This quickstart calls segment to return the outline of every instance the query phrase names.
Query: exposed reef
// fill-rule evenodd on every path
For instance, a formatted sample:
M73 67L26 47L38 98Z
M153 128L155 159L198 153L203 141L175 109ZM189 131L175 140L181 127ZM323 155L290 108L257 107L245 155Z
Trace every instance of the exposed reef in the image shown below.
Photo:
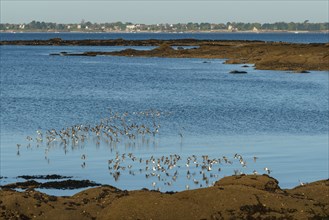
M279 187L277 180L266 175L240 175L222 178L211 187L174 193L164 193L146 190L124 191L111 186L103 186L85 190L70 197L61 197L51 196L31 189L21 192L3 188L0 192L0 218L5 219L326 219L329 215L329 180L323 180L284 190Z
M18 182L2 186L1 187L1 188L6 189L32 189L36 188L55 189L64 189L62 190L69 189L78 189L88 187L96 186L100 186L102 184L98 184L94 182L87 180L73 180L53 181L46 182L44 183L38 182L34 180L27 180L29 181L22 182Z
M235 74L245 74L248 72L244 71L233 70L228 73Z
M40 46L44 45L63 46L157 46L157 48L150 50L140 50L128 49L120 51L106 52L91 51L77 54L64 52L51 55L72 56L95 56L100 55L123 56L163 57L182 58L199 58L212 59L214 58L227 59L226 64L239 64L254 63L256 69L271 70L280 70L302 72L310 70L320 70L324 71L329 70L329 43L319 43L303 44L279 42L249 41L234 41L212 40L181 39L173 40L157 40L153 39L147 40L125 40L121 39L109 40L63 40L58 38L47 40L15 41L0 41L0 45L29 45ZM194 46L195 48L189 49L185 49L181 46ZM177 45L177 50L172 47Z

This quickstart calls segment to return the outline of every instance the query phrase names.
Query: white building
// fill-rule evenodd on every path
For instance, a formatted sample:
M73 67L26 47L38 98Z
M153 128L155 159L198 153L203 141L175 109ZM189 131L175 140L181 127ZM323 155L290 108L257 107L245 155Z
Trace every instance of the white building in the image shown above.
M228 31L234 32L238 31L238 28L236 28L231 25L228 26Z
M126 28L128 30L134 30L136 27L136 25L127 25Z

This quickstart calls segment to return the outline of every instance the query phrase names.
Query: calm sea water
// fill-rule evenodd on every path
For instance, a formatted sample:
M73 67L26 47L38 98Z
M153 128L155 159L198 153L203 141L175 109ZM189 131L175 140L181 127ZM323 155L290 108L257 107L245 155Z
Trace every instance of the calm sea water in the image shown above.
M249 68L243 68L239 65L225 65L223 60L120 57L101 56L93 57L72 57L50 56L48 54L64 51L72 52L121 50L125 47L63 47L1 46L1 177L1 184L19 181L16 177L22 175L58 174L72 176L76 179L89 179L100 183L113 185L122 189L159 188L163 191L185 190L187 184L191 189L207 186L206 182L202 181L204 172L210 183L226 175L231 175L237 172L251 173L255 170L259 173L265 173L264 168L272 170L271 175L279 180L281 188L298 186L299 181L307 182L328 178L328 71L313 71L309 74L294 74L281 71L254 70L251 63ZM99 124L101 119L110 116L110 109L121 114L127 112L131 115L152 109L164 113L156 119L156 123L161 125L156 136L151 135L131 141L125 138L115 145L109 144L102 138L99 142L95 135L90 134L84 143L76 146L69 145L65 151L59 140L49 144L36 142L37 130L58 130L78 124L89 125ZM145 171L145 160L153 157L158 158L174 155L179 155L181 159L176 167L167 176L159 171ZM196 156L201 165L202 155L207 155L211 158L221 158L225 155L234 164L215 164L210 172L191 165L186 165L188 157ZM126 161L121 163L127 170L120 170L120 178L116 181L113 177L113 170L109 169L108 160L114 159L118 155L126 154ZM248 166L244 167L233 156L237 153L242 155ZM71 194L77 191L49 191L45 192L59 195ZM247 70L248 74L239 75L227 74L232 70ZM139 117L132 117L130 123L140 123L146 120ZM134 161L127 157L130 152L137 158L142 158L143 162ZM84 34L72 34L77 38L86 38ZM26 136L31 136L34 140L30 142L26 140ZM254 156L258 157L257 162L252 161ZM175 171L179 174L172 180ZM37 34L40 39L45 34ZM154 38L152 33L146 38ZM81 155L86 155L86 159L81 159ZM149 46L138 49L150 49ZM187 178L189 170L191 178Z
M58 37L67 40L97 39L116 39L121 38L129 40L154 39L183 39L188 38L206 40L252 40L273 41L277 42L280 41L284 42L305 43L324 43L329 42L329 33L297 33L299 34L291 33L0 33L0 40L46 40L52 38Z

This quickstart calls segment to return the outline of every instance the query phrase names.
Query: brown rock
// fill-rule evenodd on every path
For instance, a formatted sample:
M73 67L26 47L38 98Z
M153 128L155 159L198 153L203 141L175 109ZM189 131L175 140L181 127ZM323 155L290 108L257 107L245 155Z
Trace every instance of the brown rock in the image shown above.
M221 179L215 183L215 186L221 187L229 185L230 186L237 185L255 188L260 190L264 190L272 192L277 192L281 191L280 187L278 186L279 182L275 179L269 176L264 174L265 175L242 175L225 177Z
M278 185L278 181L266 175L243 175L227 177L220 180L212 187L167 194L148 190L123 191L111 186L104 186L86 190L69 197L55 197L31 190L20 192L5 190L0 190L0 219L11 219L15 218L22 219L115 219L325 219L329 213L329 180L324 180L315 182L287 190L282 190Z

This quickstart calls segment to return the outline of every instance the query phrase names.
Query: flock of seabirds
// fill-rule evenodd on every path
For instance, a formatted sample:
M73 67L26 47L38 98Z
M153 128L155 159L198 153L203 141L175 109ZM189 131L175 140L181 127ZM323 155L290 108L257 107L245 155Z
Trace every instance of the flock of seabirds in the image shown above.
M119 153L118 147L120 143L128 147L144 146L149 144L150 141L154 141L158 134L161 127L158 118L171 113L162 112L155 110L149 110L145 111L128 113L128 112L121 113L110 110L109 116L100 120L100 122L93 126L82 124L71 126L60 130L52 129L44 131L40 130L36 130L37 136L35 137L27 136L28 148L32 147L31 143L38 147L45 146L45 159L49 162L48 154L52 148L60 146L64 150L65 154L69 151L69 148L76 149L85 145L89 140L93 140L98 147L102 142L110 146L112 156L104 166L107 166L110 174L116 182L122 175L143 176L150 181L149 187L160 191L164 188L172 187L178 180L185 176L184 184L186 189L212 186L218 180L223 168L227 166L234 166L233 175L239 175L244 174L243 169L247 167L247 161L241 155L236 153L230 157L223 156L217 157L211 157L207 155L197 155L181 156L177 154L173 154L160 156L136 156L131 152ZM87 154L81 154L81 167L86 168ZM270 174L271 170L265 166L263 173ZM20 155L21 144L17 144L17 155ZM182 141L183 137L182 129L178 133ZM256 162L258 157L251 157L252 163ZM257 171L253 170L253 174L258 175Z

